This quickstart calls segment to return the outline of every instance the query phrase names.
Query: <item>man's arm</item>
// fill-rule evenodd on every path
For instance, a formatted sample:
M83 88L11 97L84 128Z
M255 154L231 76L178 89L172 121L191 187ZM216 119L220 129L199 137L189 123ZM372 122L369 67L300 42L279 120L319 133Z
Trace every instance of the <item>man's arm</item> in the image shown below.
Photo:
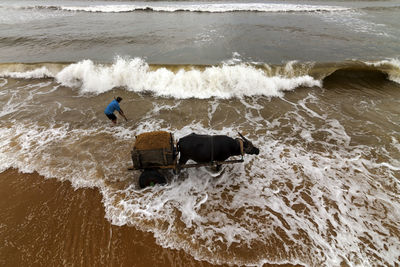
M120 108L119 113L124 119L125 117L126 122L127 120L127 119L125 115L124 114L123 110Z

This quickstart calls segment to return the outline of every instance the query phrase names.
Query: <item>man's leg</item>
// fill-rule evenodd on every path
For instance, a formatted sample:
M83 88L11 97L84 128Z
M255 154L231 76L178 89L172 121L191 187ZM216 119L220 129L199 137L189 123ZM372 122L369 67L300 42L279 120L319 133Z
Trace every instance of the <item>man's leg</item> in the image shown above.
M117 122L117 117L113 114L106 114L107 117L111 120L113 124L116 124Z

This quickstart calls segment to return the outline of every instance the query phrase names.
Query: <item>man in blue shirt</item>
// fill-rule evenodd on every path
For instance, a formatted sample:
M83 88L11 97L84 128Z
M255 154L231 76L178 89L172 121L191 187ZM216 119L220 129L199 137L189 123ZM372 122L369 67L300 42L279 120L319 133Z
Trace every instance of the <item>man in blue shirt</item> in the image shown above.
M127 119L122 110L120 107L119 103L123 100L122 99L121 97L118 97L112 101L111 102L106 108L104 111L105 114L115 125L117 121L117 117L114 115L114 111L117 110L121 116L125 118L126 122L127 120Z

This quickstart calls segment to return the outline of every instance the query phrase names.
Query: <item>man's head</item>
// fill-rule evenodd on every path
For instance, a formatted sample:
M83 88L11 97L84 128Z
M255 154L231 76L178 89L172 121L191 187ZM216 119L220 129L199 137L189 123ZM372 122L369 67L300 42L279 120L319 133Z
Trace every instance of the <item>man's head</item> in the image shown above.
M122 101L122 98L118 96L116 99L116 100L118 103Z

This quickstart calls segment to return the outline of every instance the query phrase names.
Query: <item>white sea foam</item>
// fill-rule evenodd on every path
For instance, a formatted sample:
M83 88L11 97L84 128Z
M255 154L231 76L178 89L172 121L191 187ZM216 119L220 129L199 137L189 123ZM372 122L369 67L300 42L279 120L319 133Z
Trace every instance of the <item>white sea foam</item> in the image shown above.
M233 52L232 54L232 58L228 60L225 60L223 63L227 65L235 65L242 62L243 61L241 55L237 52Z
M71 87L81 86L81 93L91 93L98 94L103 93L117 87L123 87L130 91L137 92L151 92L157 96L180 98L199 98L201 99L213 97L220 98L227 98L260 95L269 96L282 96L284 91L289 91L301 86L308 87L321 86L321 82L307 75L291 78L280 76L268 77L264 71L247 65L226 65L209 67L202 71L194 69L190 70L181 70L175 73L165 68L160 68L156 70L150 70L149 65L140 58L126 60L126 59L119 58L110 66L95 64L89 60L85 60L68 66L58 73L56 76L57 81L63 85Z
M0 78L0 87L1 87L5 86L8 82L8 80L3 78Z
M134 4L124 5L102 5L80 6L60 6L59 9L67 11L101 12L109 13L130 12L139 10L149 10L157 12L174 12L178 11L197 12L210 12L212 13L241 11L256 12L336 12L349 10L349 8L337 6L319 5L291 4L263 3L195 3L197 4L189 3L167 3L169 4L153 2L153 3Z
M387 32L387 25L379 24L362 19L362 17L364 14L354 10L349 9L345 12L341 12L340 14L326 13L321 16L322 19L335 24L339 25L343 25L346 29L361 33L369 34L384 37L391 36Z
M202 70L194 68L190 70L180 69L177 73L166 68L151 68L142 58L126 59L117 57L113 63L108 65L98 64L90 60L84 60L68 65L60 71L42 66L35 69L24 71L16 71L4 70L0 72L0 77L7 78L33 79L48 78L54 78L61 85L78 89L83 94L101 94L116 88L123 88L129 91L140 93L150 93L162 97L170 97L179 99L194 98L204 99L209 98L241 98L245 96L283 96L285 91L290 91L300 87L322 87L321 81L307 75L312 66L307 66L303 69L299 68L297 61L291 61L282 67L274 71L269 66L264 64L261 68L243 63L240 54L234 52L232 59L219 66L211 66ZM365 62L365 64L379 68L388 73L390 80L400 83L400 64L398 59L389 59L376 62Z
M73 15L69 12L64 12L60 10L53 12L49 10L40 10L43 8L37 8L30 6L19 5L14 3L10 5L5 4L1 2L0 9L0 23L5 24L28 23L39 20L54 19L58 18ZM49 9L46 6L45 9Z
M9 88L3 91L0 95L7 96L8 100L0 107L0 117L2 117L11 114L17 113L24 110L29 109L30 103L35 95L40 95L47 94L53 92L58 89L56 85L54 88L47 89L43 89L50 85L52 81L45 81L47 82L42 82L27 84L23 86L19 86L15 88Z
M104 168L117 168L124 169L124 163L122 160L119 167L118 164L109 164L109 158L103 159L101 163L95 160L94 155L104 153L104 155L111 154L115 148L112 143L107 149L107 145L103 145L101 149L96 145L96 138L104 140L111 137L123 140L133 140L133 131L123 127L109 127L86 129L71 129L68 124L51 124L46 127L33 123L25 124L14 121L10 127L4 127L0 128L0 172L10 168L16 168L23 172L31 173L35 171L47 178L56 178L70 181L74 187L103 187L104 179L122 179L117 170L111 170L115 173L108 173Z
M53 77L56 75L50 71L45 67L44 66L39 68L32 70L22 72L12 71L4 71L0 72L0 77L6 77L24 79L35 79L42 78Z
M151 92L155 95L159 96L179 98L208 98L212 97L225 98L259 95L270 96L281 96L284 91L292 90L300 86L310 87L315 86L321 86L321 82L307 75L295 77L275 76L269 77L261 70L245 64L234 65L240 63L239 54L234 53L232 62L220 66L208 67L203 71L194 69L186 71L182 69L176 73L165 68L160 68L156 70L151 70L148 64L140 58L130 59L117 58L112 65L95 64L92 60L84 60L66 67L57 73L44 66L32 70L22 71L16 71L4 70L0 73L0 77L27 79L35 79L53 77L62 85L70 87L80 87L80 92L98 94L106 92L118 87L122 87L135 92Z

